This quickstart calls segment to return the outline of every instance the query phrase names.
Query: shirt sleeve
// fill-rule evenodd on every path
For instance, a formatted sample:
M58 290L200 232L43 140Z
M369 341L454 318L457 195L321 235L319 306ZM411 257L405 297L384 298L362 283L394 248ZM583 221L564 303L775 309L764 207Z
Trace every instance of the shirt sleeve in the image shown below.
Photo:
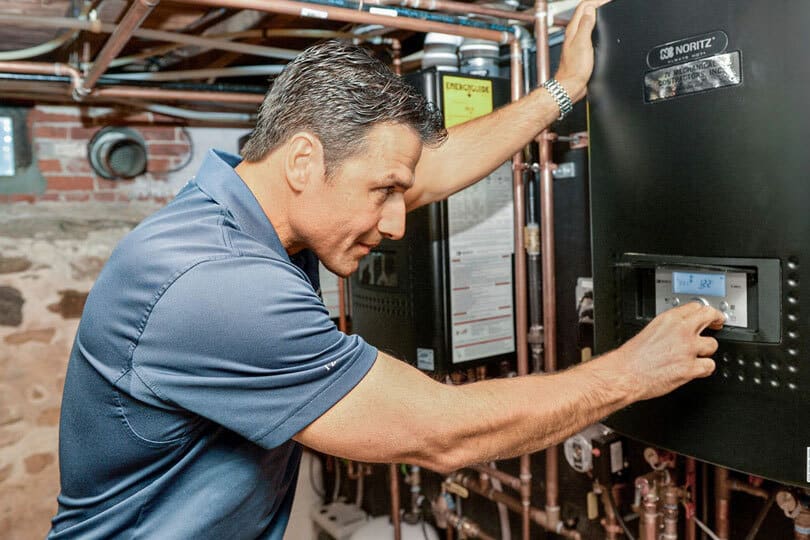
M152 392L168 403L205 417L267 448L282 444L325 412L350 391L368 372L378 352L357 335L347 336L336 328L322 302L300 270L286 261L254 257L230 257L225 259L200 263L184 273L171 283L152 309L132 358L132 369Z

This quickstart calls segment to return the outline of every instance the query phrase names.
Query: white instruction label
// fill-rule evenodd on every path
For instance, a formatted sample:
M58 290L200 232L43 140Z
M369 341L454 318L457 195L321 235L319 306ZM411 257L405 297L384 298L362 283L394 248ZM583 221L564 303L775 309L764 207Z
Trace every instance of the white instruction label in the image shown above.
M515 348L512 269L513 235L513 211L511 162L503 165L484 180L450 197L448 203L452 341L453 364L512 352Z
M388 8L371 7L369 9L369 13L372 14L393 17L397 17L398 13L396 10Z
M611 472L615 474L620 472L624 467L624 463L623 450L621 441L617 441L610 444L610 450Z
M435 371L434 351L433 349L423 348L417 348L417 368L422 370L429 371Z
M300 13L302 17L306 17L322 19L327 19L329 14L325 11L308 8L301 8Z

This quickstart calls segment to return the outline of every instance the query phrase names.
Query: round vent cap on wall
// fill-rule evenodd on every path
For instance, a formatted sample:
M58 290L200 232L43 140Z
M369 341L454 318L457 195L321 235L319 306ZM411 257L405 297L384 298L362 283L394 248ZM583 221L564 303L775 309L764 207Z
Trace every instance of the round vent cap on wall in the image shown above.
M108 179L130 179L145 172L147 161L147 151L146 144L142 136L135 130L124 127L105 127L96 133L88 144L88 158L93 169L98 175Z

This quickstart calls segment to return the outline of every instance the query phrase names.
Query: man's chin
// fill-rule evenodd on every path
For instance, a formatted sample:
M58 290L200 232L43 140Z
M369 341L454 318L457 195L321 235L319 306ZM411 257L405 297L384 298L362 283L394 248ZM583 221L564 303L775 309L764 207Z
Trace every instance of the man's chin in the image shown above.
M321 261L326 268L332 273L336 275L341 278L348 278L352 274L358 270L359 266L359 260L356 260L349 263L336 265L327 263L323 261Z

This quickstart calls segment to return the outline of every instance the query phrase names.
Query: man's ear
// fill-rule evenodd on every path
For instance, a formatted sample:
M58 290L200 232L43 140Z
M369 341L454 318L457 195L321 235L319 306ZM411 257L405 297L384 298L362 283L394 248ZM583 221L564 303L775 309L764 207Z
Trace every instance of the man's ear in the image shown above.
M294 134L289 140L284 162L285 175L290 186L293 190L299 192L315 180L322 181L325 174L323 148L319 138L310 132L302 131Z

